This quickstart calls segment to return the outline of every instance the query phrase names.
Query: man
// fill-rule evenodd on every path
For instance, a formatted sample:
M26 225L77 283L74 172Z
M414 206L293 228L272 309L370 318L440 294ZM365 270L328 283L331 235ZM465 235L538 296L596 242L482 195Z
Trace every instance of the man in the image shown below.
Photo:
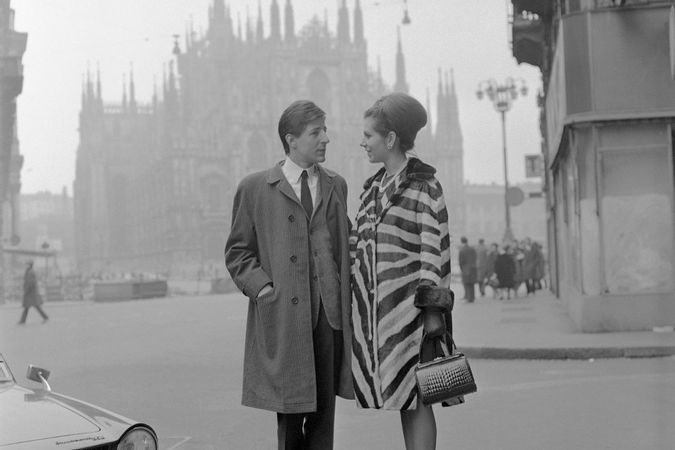
M245 349L242 405L277 411L278 449L332 449L335 407L335 395L351 399L353 395L351 368L350 294L349 223L346 209L347 185L342 177L322 167L328 142L324 112L311 101L295 101L284 111L279 121L278 131L287 158L268 170L249 175L239 184L234 200L231 233L226 243L225 256L226 265L235 283L249 299Z
M466 237L461 237L461 242L462 246L459 253L459 263L462 276L462 281L464 288L464 300L468 303L473 303L475 299L475 293L474 284L476 283L477 273L477 257L476 250L472 247L468 245L468 241Z
M43 301L38 290L37 277L33 267L33 260L26 261L26 267L23 284L23 298L22 305L24 309L20 318L19 325L23 325L25 324L30 307L34 307L36 309L43 319L43 323L48 322L48 317L41 307Z
M485 297L485 288L488 276L488 249L484 242L484 239L480 238L478 244L475 249L477 257L477 279L479 290L481 297Z

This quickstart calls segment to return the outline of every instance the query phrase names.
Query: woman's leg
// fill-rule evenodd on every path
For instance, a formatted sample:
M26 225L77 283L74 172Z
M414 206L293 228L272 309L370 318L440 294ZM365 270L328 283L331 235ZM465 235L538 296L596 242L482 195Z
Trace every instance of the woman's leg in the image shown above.
M401 411L401 420L406 450L436 450L436 440L437 432L434 413L432 407L423 404L418 395L417 400L417 409L413 410Z

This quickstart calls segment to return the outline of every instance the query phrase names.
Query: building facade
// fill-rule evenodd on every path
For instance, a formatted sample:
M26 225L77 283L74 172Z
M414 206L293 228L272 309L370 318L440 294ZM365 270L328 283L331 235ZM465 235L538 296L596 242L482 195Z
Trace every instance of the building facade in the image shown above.
M10 0L0 0L0 250L7 247L16 246L19 242L19 235L17 218L18 198L20 190L20 170L23 163L23 159L19 152L19 146L16 134L16 100L23 88L23 71L22 58L26 48L27 34L15 31L14 26L14 11L10 6ZM5 297L5 287L8 283L13 262L13 256L2 251L0 255L0 303Z
M504 186L496 184L465 184L466 217L466 229L463 234L468 238L470 243L475 244L481 238L485 239L486 244L497 243L501 245L504 234L505 223ZM542 188L541 183L535 182L517 183L511 186L520 189L523 193L523 202L515 206L510 206L511 222L511 228L515 239L519 241L528 238L546 247L547 243L545 201L542 195ZM459 242L458 236L454 241Z
M672 1L645 1L574 0L541 2L513 0L513 53L519 61L537 65L542 69L545 91L542 98L542 126L548 190L548 220L552 276L557 293L564 301L571 316L581 331L642 330L675 323L674 183L675 55L675 7Z
M87 73L83 88L74 198L77 257L81 271L154 271L179 276L222 266L223 250L230 225L231 203L238 182L249 173L268 168L285 156L276 130L279 117L286 106L298 98L310 98L326 111L330 141L326 165L346 177L350 188L349 203L350 216L355 214L362 182L374 172L360 148L363 112L378 97L389 91L378 71L369 70L361 9L358 0L350 11L342 0L335 35L326 22L316 17L296 32L292 1L285 1L283 19L277 0L271 0L269 35L263 33L262 12L259 8L257 22L233 23L230 10L222 0L214 0L209 9L207 31L200 35L188 27L183 43L176 42L171 60L166 69L160 93L156 92L150 104L141 104L136 99L133 72L124 86L121 103L103 103L100 75ZM463 199L462 140L453 82L439 73L435 132L430 125L418 134L418 156L439 168L439 177L448 195L448 207L458 209L456 227L461 228ZM400 37L398 44L396 89L407 91L404 57Z

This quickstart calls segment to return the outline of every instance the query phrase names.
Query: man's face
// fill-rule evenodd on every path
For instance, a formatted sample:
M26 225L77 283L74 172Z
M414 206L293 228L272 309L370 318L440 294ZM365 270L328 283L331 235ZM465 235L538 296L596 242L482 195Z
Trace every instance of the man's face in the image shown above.
M300 136L287 135L287 139L289 144L289 156L293 162L304 168L310 167L316 163L321 163L325 161L326 147L329 142L325 121L325 117L308 123L305 129Z

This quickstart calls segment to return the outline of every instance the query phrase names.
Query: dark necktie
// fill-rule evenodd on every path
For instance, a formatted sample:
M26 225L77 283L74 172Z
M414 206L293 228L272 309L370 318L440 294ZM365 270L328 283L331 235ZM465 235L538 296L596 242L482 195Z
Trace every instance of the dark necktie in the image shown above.
M313 204L308 184L308 174L307 170L303 170L301 176L301 203L304 208L306 212L308 217L311 218L313 210Z

